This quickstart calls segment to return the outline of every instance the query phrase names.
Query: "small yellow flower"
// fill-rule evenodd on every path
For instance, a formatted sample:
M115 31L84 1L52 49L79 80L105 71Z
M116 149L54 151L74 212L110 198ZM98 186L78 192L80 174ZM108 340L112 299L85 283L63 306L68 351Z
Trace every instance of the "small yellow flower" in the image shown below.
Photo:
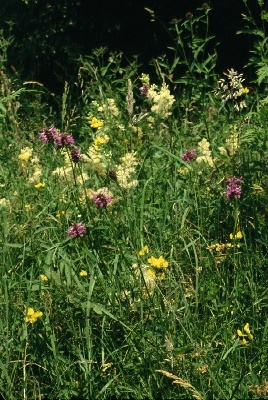
M148 246L147 245L143 247L138 253L139 256L144 256L147 252L148 254Z
M239 329L238 328L237 333L239 337L243 337L244 336L241 330Z
M65 216L65 211L61 211L60 213L60 211L56 214L56 218L59 218L63 216L64 214Z
M30 204L25 204L24 208L25 208L26 211L28 211L32 208Z
M45 183L40 183L42 182L39 183L34 185L34 187L38 189L45 186Z
M169 264L168 263L161 255L158 259L153 256L152 256L147 260L149 264L153 267L158 268L167 268Z
M249 93L249 91L248 87L244 87L242 90L242 93L245 94Z
M104 121L103 120L99 120L95 117L93 117L91 121L91 127L94 128L98 128L103 126L104 125Z
M229 236L231 240L237 239L241 239L243 236L242 232L240 231L239 231L234 235L231 233Z
M41 311L37 311L35 312L33 308L28 308L26 317L24 318L25 322L34 323L38 320L37 319L42 317L43 313Z
M40 274L40 278L43 282L47 282L48 281L48 277L46 275L42 274Z
M182 167L178 169L178 173L183 175L184 174L188 173L189 171L190 170L186 167Z
M244 345L248 344L246 337L250 340L253 340L253 336L250 331L249 327L249 323L246 323L243 329L244 333L239 329L238 328L237 333L238 337L239 335L240 343Z
M81 270L79 274L81 277L87 276L88 274L86 270Z

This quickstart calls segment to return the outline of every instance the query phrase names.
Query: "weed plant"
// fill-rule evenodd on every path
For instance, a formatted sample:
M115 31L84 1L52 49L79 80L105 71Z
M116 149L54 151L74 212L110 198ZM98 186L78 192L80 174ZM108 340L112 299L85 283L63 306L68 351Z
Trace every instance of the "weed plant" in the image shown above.
M0 392L3 399L107 399L112 397L143 399L239 399L268 397L267 358L267 295L267 205L268 195L267 164L267 99L258 86L244 81L243 74L230 68L219 76L215 74L216 56L209 53L208 17L209 7L204 5L196 14L171 24L173 62L162 59L155 60L156 74L147 75L136 58L126 63L122 54L112 54L102 47L80 61L79 75L75 83L80 91L80 98L74 103L69 83L65 85L60 112L56 114L45 105L46 91L35 83L32 91L6 75L4 59L1 65L1 123L0 216L1 220L0 339ZM186 74L176 75L178 65L188 66Z

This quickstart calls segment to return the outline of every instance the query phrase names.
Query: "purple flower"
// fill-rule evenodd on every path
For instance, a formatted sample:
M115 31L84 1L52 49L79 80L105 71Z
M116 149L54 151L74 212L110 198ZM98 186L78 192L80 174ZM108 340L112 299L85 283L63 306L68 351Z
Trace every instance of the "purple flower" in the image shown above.
M112 203L113 199L109 192L108 193L108 188L104 188L100 190L92 195L92 199L95 205L100 208L107 206L107 204Z
M58 137L57 132L53 124L50 128L44 128L43 132L39 133L39 136L42 141L48 143L54 143L55 141Z
M68 135L67 133L61 133L60 135L55 138L55 143L60 147L69 146L70 144L74 144L74 139L72 135Z
M145 85L143 85L143 86L139 88L140 94L140 95L148 98L149 97L148 93L149 91L149 87Z
M233 178L229 178L225 181L228 183L226 190L226 194L229 199L235 197L239 199L241 195L241 185L243 182L242 177L238 178L234 176Z
M78 237L82 237L85 232L86 232L86 228L84 224L80 222L78 223L72 223L70 227L67 231L67 234L72 237L74 238Z
M76 163L82 158L83 158L82 154L81 154L79 149L77 148L70 150L70 156L71 162L72 160L75 164Z
M188 162L189 162L195 158L196 158L197 152L196 154L196 150L192 149L193 150L187 150L182 156L182 160Z

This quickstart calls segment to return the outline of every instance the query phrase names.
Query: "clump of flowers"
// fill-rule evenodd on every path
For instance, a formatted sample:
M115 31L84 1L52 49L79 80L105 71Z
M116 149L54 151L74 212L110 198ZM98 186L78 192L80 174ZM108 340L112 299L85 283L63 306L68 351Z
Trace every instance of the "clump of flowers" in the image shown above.
M234 126L233 129L233 131L229 137L230 138L227 138L225 142L225 146L219 147L219 150L222 155L227 155L230 157L234 156L237 152L239 148L239 133L237 130L236 126Z
M75 143L74 139L72 135L68 135L66 132L60 133L58 133L58 132L54 126L53 124L50 128L44 128L44 130L40 133L39 134L40 139L44 142L49 143L53 143L55 144L59 147L66 147L74 144Z
M223 78L218 81L218 87L215 91L215 95L220 95L222 103L225 103L230 100L234 102L234 109L239 111L247 106L245 100L240 100L241 96L248 93L249 89L243 86L244 79L242 74L237 74L239 73L232 68L223 74L228 78L226 79Z
M98 191L92 194L92 199L95 205L99 208L103 208L107 206L109 204L113 202L113 197L111 193L108 189L109 188L105 187L98 190Z
M102 120L97 119L96 117L92 117L90 125L92 128L97 129L103 126L104 125L104 121Z
M266 398L266 397L268 394L268 381L266 380L259 385L250 385L249 387L249 391L251 394L251 398L253 393L254 396L255 395L259 396L259 398Z
M241 194L242 190L241 185L243 182L242 177L238 178L234 176L235 177L229 178L226 180L227 184L226 190L226 194L229 199L234 197L239 199L241 196Z
M167 268L169 264L163 257L163 256L158 257L160 258L156 258L153 256L151 256L147 261L151 266L158 269Z
M235 234L231 233L229 236L231 240L233 240L242 239L243 235L241 231L239 231Z
M44 128L44 130L40 133L39 134L40 139L44 142L49 143L55 143L56 138L57 140L58 134L56 129L53 124L50 128Z
M253 340L253 336L250 331L249 324L250 323L246 323L243 329L243 333L240 329L237 330L237 334L240 340L241 344L245 345L249 343L248 342L247 339L252 340Z
M42 317L43 313L41 311L37 311L35 312L33 308L28 308L27 313L25 319L24 317L25 322L34 323L38 320L37 319Z
M161 118L164 119L168 118L169 115L171 115L171 108L174 102L175 102L175 97L169 93L171 92L166 84L167 83L163 83L161 88L159 90L156 85L153 85L149 88L148 93L148 98L154 103L151 107L151 111L156 114Z
M22 148L18 157L20 161L21 160L22 161L21 165L23 168L28 161L29 161L31 156L32 156L33 150L33 149L29 147L24 147L26 148Z
M59 147L66 147L74 144L75 143L74 139L72 135L68 135L68 134L64 132L65 133L60 133L55 139L54 143Z
M117 181L120 187L124 189L135 188L138 184L138 180L135 179L133 175L136 173L136 167L138 164L138 162L136 158L136 153L134 152L130 152L125 154L125 156L120 158L121 164L117 166L115 172Z
M10 202L9 200L5 198L1 198L0 201L0 208L10 208Z
M182 160L186 162L190 162L192 160L196 158L197 154L195 149L191 149L193 150L186 150L184 154L182 156Z
M198 154L201 154L196 158L196 162L198 163L202 163L203 162L207 164L212 167L214 164L213 160L211 156L211 150L209 149L210 145L207 139L203 138L198 144Z
M72 223L68 230L67 229L67 233L70 237L74 238L79 237L83 237L83 236L86 231L86 227L83 223L79 222L80 223Z

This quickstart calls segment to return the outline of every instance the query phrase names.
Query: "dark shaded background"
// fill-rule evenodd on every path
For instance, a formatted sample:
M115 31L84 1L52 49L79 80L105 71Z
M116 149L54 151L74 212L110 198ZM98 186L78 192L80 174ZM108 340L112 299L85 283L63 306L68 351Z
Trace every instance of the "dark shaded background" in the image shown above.
M21 0L1 0L0 24L6 36L10 34L14 37L13 45L9 48L9 65L18 70L24 79L33 79L44 83L54 89L67 79L75 75L76 61L79 55L90 54L93 48L106 46L111 50L120 50L128 57L134 54L139 55L139 61L146 64L153 58L163 54L170 43L170 39L165 28L173 18L184 18L186 13L190 11L194 14L197 7L201 7L204 1L194 0L63 0L28 0L28 5ZM232 67L240 71L248 61L250 47L249 38L245 35L239 35L235 33L245 25L240 14L246 12L243 0L212 0L208 2L212 8L210 15L210 34L215 36L220 45L217 47L219 72ZM153 9L157 18L157 22L150 22L150 15L143 7ZM251 8L253 13L257 13L257 1L251 0Z

